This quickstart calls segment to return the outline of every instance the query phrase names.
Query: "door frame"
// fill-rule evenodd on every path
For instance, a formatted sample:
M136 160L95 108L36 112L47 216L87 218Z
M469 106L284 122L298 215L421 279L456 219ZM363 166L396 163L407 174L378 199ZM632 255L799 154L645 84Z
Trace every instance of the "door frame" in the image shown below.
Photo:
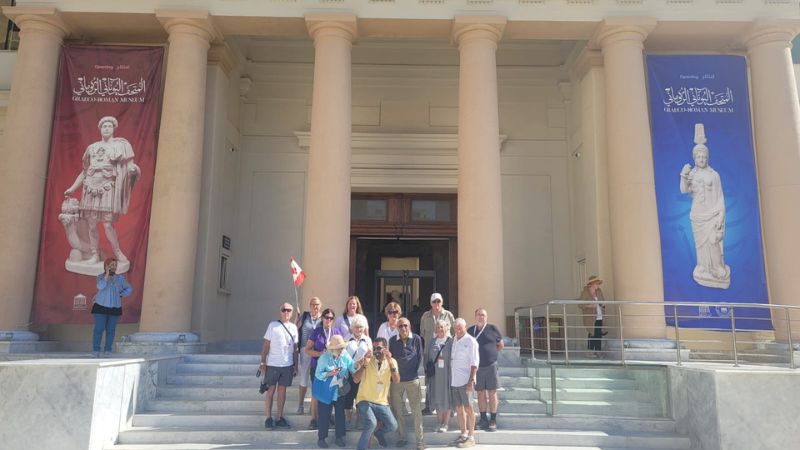
M386 200L387 212L385 220L351 220L350 258L349 269L349 292L355 292L357 239L362 238L411 239L423 239L428 238L447 239L449 252L448 273L448 288L449 294L448 305L452 313L458 316L458 253L457 230L457 194L450 194L353 193L351 199ZM448 201L450 205L450 220L435 222L424 222L411 220L411 202L415 200L431 200Z

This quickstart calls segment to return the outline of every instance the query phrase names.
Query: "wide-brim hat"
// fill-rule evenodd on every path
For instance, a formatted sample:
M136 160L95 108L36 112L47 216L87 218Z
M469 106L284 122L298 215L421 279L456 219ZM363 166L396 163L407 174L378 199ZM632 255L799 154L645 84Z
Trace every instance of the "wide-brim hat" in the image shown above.
M325 347L329 350L342 349L346 347L346 344L342 336L334 335L330 339Z
M604 283L602 282L604 281L597 276L595 275L589 277L586 284L587 286L595 283L600 284Z

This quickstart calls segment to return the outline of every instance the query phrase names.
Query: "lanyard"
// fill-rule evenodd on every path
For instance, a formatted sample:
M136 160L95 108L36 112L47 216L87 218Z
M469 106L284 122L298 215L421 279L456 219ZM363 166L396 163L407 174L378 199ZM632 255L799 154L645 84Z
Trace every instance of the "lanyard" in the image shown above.
M328 331L326 331L323 327L323 331L325 335L326 339L326 344L328 343L331 337L332 333L332 329L331 329Z
M479 338L484 331L486 327L489 324L485 324L481 330L475 335L474 336L476 340ZM477 325L475 325L474 328L475 331L477 331Z

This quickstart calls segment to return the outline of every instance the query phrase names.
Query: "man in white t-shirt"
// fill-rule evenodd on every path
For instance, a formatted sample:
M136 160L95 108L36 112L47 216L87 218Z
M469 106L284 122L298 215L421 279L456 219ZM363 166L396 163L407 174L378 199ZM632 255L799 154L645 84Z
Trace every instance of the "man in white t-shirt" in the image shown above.
M471 447L475 445L474 435L475 417L472 402L472 397L475 388L476 376L480 361L478 344L474 337L467 333L466 321L462 318L457 318L454 323L455 331L455 337L452 344L451 357L451 399L456 408L461 435L451 444L459 448Z
M259 367L259 373L265 373L262 389L265 384L268 388L265 400L265 428L269 429L280 428L291 428L288 422L283 416L286 394L286 388L291 385L292 378L297 374L298 350L298 331L296 326L291 320L293 309L292 305L288 303L283 303L280 310L280 320L270 322L265 333L261 354L261 363ZM273 397L276 389L278 393L277 410L277 418L273 422L272 413Z

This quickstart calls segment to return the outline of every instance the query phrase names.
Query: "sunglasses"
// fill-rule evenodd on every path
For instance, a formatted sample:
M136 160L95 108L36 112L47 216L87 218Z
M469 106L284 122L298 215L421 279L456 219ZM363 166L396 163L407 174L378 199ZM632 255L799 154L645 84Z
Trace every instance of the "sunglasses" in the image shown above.
M399 311L393 310L389 311L387 311L387 314L390 315L395 315L399 314Z
M323 319L329 320L333 320L334 318L334 316L329 316L325 315L327 316L323 316Z
M285 313L288 312L292 312L293 310L294 309L283 308L282 307L281 312Z

